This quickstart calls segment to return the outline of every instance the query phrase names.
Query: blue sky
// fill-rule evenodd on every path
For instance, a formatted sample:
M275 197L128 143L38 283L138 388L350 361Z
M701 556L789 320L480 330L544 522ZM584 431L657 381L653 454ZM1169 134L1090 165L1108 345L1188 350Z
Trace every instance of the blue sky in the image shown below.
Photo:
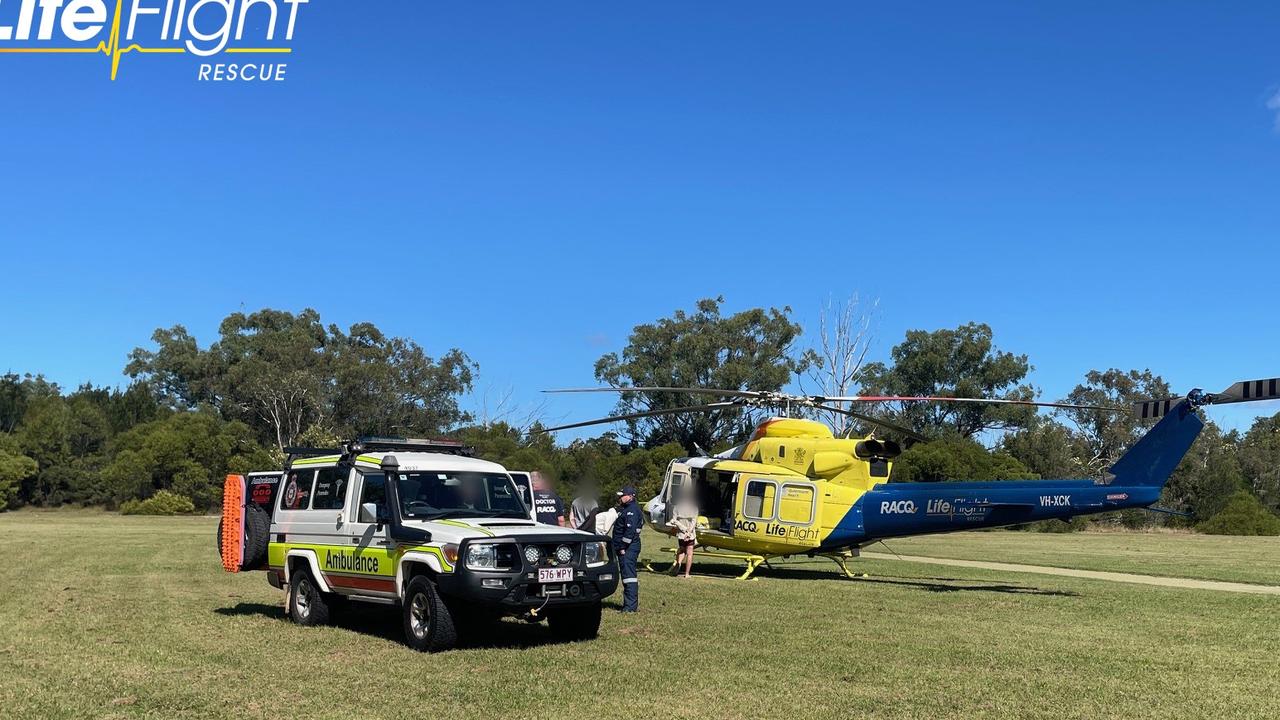
M1030 355L1046 398L1064 395L1091 367L1152 368L1182 390L1280 374L1276 279L1280 144L1273 98L1280 87L1280 7L1273 3L1060 3L1055 9L1028 3L467 3L314 1L301 12L285 83L197 83L195 57L129 54L113 84L105 56L1 55L0 240L8 268L1 288L0 371L41 372L64 385L121 383L126 354L159 327L183 323L207 344L223 316L238 309L315 307L328 322L372 321L435 352L461 346L481 365L476 395L514 389L517 402L535 403L540 388L591 385L594 359L623 345L630 327L721 294L729 309L786 304L811 329L823 299L857 293L881 303L874 356L882 358L906 330L987 321L1002 348ZM556 398L550 414L575 418L608 410L607 399ZM1229 426L1276 407L1212 411ZM0 24L14 18L17 0L0 0Z

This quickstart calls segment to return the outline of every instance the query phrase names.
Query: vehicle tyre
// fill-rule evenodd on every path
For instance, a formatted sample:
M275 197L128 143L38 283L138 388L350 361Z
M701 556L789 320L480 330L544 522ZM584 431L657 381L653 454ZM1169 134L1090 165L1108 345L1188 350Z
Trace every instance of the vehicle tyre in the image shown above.
M244 571L258 568L266 563L270 531L270 516L258 506L250 505L245 511L245 532L241 540L243 545L239 570ZM224 542L223 533L225 518L221 518L218 523L216 531L216 542L219 558L223 557Z
M597 602L592 605L558 609L548 613L548 622L552 634L559 639L570 641L579 641L593 639L598 637L602 614L602 604Z
M216 545L220 562L222 560L224 544L223 539L223 530L225 519L220 518L217 525L216 532Z
M269 514L257 505L251 503L245 509L244 569L252 569L266 564L271 522Z
M321 591L308 571L300 569L291 574L289 601L290 615L295 623L305 626L315 626L328 624L330 616L329 598Z
M457 634L452 615L437 591L434 583L426 575L417 575L409 582L402 605L403 625L407 644L418 651L433 652L451 649L457 643Z

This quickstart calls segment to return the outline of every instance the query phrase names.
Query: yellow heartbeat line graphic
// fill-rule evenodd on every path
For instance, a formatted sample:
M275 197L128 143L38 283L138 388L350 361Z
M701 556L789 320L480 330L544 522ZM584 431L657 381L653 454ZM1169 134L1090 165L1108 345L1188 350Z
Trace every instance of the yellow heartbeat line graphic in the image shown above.
M123 0L117 0L111 31L108 41L101 41L95 48L0 48L0 53L22 53L91 54L100 53L108 56L112 59L111 72L111 81L116 79L122 55L133 52L148 54L182 54L187 52L184 47L160 48L147 48L135 43L124 47L120 46L120 30ZM243 54L258 53L287 54L292 52L291 48L227 48L222 52Z

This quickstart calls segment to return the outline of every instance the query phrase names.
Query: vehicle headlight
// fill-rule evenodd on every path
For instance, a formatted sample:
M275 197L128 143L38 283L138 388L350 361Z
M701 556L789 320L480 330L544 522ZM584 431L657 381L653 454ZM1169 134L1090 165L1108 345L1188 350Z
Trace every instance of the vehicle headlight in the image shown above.
M525 548L524 553L524 557L530 565L538 565L542 558L542 551L536 546L530 545Z
M606 544L602 542L588 542L583 545L584 559L585 563L589 566L603 565L607 561L608 557Z
M491 544L469 545L466 555L466 564L469 568L480 569L497 569L497 547Z
M555 557L557 562L562 565L569 564L573 559L573 551L571 547L567 545L559 545L555 552Z

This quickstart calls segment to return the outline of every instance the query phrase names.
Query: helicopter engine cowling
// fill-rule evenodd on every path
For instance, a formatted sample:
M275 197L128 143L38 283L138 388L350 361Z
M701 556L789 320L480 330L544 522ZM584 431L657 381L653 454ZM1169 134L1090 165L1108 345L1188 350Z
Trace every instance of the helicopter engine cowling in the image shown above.
M822 451L814 454L812 468L813 474L819 477L829 477L839 474L853 465L854 458L846 452Z

